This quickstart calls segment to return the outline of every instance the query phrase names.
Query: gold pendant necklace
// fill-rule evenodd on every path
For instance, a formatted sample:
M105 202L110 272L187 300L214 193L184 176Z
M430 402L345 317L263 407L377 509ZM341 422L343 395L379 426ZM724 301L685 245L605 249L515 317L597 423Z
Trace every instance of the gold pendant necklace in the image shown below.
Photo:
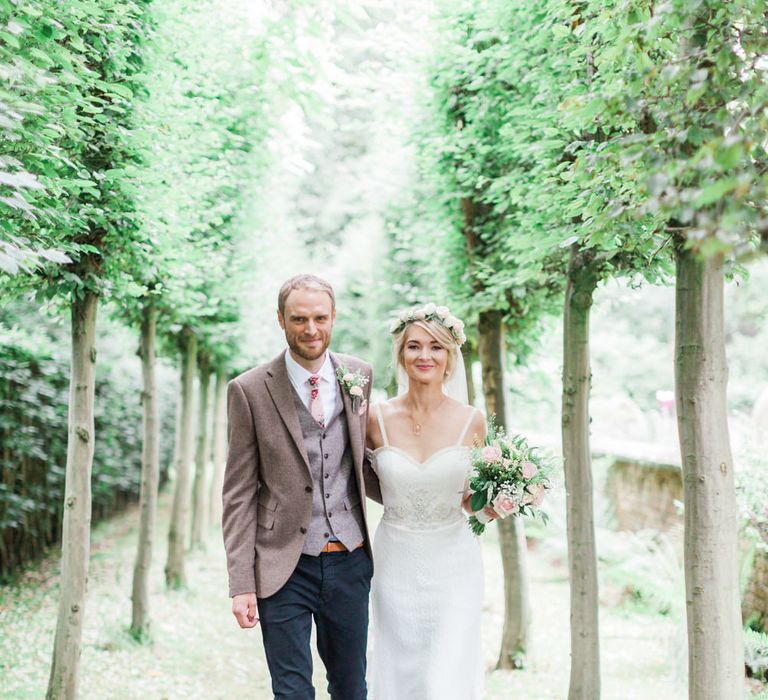
M419 422L411 417L412 428L411 429L411 433L416 436L420 436L422 431L422 423ZM432 410L436 411L440 409L447 397L445 395L438 405ZM412 409L409 413L413 414Z

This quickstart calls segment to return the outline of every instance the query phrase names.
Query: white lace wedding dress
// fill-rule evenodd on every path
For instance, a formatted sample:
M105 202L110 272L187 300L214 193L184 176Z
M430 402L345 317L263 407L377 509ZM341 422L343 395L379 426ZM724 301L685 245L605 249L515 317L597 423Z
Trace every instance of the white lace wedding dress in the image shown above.
M469 448L461 445L474 413L470 417L455 445L439 450L422 464L402 450L389 444L381 414L377 405L377 415L384 445L369 452L383 492L384 515L374 538L374 575L372 584L373 639L370 683L372 700L480 700L483 690L483 663L480 627L483 590L482 560L479 543L469 530L461 505L470 468Z

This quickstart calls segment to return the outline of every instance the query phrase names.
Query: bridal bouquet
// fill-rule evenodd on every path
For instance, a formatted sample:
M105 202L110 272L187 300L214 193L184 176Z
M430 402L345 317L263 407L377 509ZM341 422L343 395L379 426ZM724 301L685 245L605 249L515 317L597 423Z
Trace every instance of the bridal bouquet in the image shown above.
M492 417L484 446L474 448L471 453L472 471L469 483L472 493L470 504L475 514L469 517L469 525L474 534L481 535L490 519L482 510L490 505L500 518L521 515L540 515L546 524L548 515L539 509L546 491L550 486L549 475L553 467L552 462L534 447L529 446L524 436L507 436L503 429L497 428Z

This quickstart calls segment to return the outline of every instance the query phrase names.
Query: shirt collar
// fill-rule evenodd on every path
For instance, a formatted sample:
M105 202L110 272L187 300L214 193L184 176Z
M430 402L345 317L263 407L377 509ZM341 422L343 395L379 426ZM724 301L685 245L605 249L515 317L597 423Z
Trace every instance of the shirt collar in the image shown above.
M307 383L308 379L313 375L307 370L294 360L289 350L286 348L285 357L286 366L289 376L296 385L300 386ZM331 360L330 353L326 351L324 363L316 374L320 376L321 380L331 383L335 381L335 371Z

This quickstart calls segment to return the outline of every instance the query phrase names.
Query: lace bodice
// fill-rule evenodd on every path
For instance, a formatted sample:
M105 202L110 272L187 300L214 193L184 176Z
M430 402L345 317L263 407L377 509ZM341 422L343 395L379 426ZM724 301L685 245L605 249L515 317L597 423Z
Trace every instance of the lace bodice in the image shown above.
M451 446L440 450L422 464L401 449L388 445L369 452L374 470L379 478L384 508L383 521L410 529L432 529L452 524L464 518L461 506L470 467L469 448L464 446Z

